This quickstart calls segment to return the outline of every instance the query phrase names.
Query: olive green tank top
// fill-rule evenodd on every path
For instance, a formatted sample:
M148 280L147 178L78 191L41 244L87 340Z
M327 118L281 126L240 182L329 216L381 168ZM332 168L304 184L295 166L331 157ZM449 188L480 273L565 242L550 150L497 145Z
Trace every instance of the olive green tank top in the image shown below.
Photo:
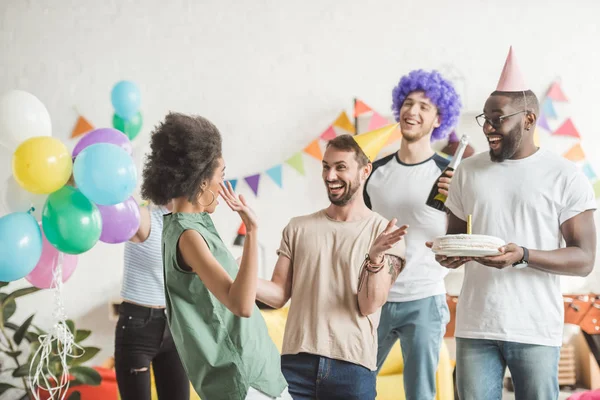
M178 240L185 230L194 230L201 234L213 255L230 276L235 279L238 269L238 265L218 234L208 213L172 213L164 216L163 239L163 255L167 316L172 336L189 378L196 391L203 400L244 400L250 387L277 398L287 385L280 368L280 354L269 336L263 317L256 306L250 318L242 318L235 315L221 303L206 287L195 273L182 269L178 263Z

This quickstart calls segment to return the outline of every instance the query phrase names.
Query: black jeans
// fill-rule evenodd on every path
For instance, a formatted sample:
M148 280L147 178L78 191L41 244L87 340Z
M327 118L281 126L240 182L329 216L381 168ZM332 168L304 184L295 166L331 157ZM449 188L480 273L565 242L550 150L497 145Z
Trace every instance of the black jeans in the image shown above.
M166 320L165 310L145 307L123 302L119 307L119 319L116 327L115 338L115 364L116 374L121 400L151 400L151 386L150 363L154 374L157 393L160 400L190 400L190 384L178 354Z

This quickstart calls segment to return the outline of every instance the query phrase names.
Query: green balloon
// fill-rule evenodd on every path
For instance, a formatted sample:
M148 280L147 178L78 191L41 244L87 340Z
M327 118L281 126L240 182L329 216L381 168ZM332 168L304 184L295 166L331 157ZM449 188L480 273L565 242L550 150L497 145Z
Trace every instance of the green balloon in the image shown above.
M42 226L48 242L60 251L69 254L80 254L89 250L98 242L102 231L102 219L98 207L89 200L78 190L70 186L65 186L57 191L50 194L47 199L42 214Z
M139 112L128 120L123 119L115 113L113 116L113 127L127 135L130 140L132 140L138 135L141 130L143 120L140 112Z

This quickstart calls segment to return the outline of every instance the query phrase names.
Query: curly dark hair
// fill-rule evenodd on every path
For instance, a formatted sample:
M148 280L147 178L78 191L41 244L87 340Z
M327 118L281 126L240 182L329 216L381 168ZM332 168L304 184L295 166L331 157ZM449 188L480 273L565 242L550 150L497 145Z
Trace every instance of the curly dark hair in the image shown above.
M160 206L166 204L172 199L186 196L191 203L196 204L198 198L202 192L201 185L203 181L211 179L222 155L222 142L221 135L216 126L206 119L200 116L193 116L170 112L165 118L154 130L151 135L151 152L146 158L143 170L143 181L141 189L141 196Z
M351 135L347 134L343 134L327 142L326 148L332 147L338 150L349 152L354 152L356 161L360 167L366 166L370 161L366 155Z
M452 129L457 125L462 105L459 96L451 82L445 79L439 72L435 71L414 70L407 75L401 78L397 86L392 90L392 110L396 120L399 121L399 113L403 103L406 98L411 92L418 91L423 91L428 99L437 107L441 122L440 126L434 129L431 137L431 141L441 140L448 136Z

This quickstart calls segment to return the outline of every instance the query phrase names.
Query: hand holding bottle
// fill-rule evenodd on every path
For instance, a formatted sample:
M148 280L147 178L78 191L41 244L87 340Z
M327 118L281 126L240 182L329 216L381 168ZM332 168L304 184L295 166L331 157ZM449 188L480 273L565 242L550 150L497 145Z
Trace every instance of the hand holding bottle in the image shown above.
M447 197L448 195L449 188L452 178L454 174L454 171L448 170L439 178L437 186L438 186L438 192L443 195Z

